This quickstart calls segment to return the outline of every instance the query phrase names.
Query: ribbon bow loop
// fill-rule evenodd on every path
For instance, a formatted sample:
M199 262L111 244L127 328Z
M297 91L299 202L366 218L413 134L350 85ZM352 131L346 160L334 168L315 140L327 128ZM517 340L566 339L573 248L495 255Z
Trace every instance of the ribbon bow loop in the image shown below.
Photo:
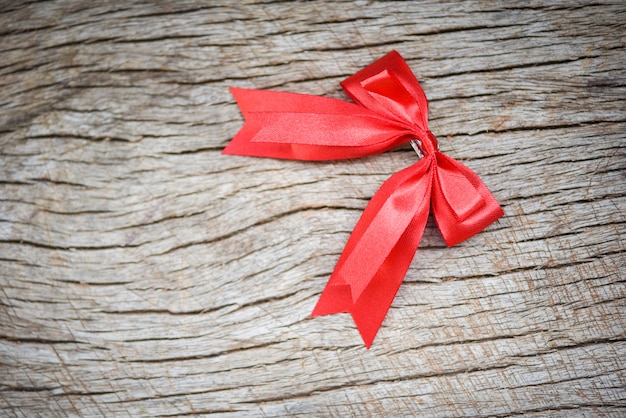
M358 157L379 153L408 141L419 142L421 160L411 166L391 176L374 195L357 223L313 312L313 316L350 311L365 344L369 348L413 259L422 236L431 206L438 227L447 245L453 246L477 233L503 215L503 211L482 181L472 170L439 151L436 138L428 129L428 105L426 97L417 80L403 58L393 51L340 83L356 104L328 98L291 93L230 88L247 121L222 153L229 154L307 160L329 160Z
M437 162L437 176L435 177L431 202L434 216L438 227L447 245L451 247L469 238L478 233L504 214L498 203L477 174L461 163L442 153L438 152L436 156Z
M344 90L354 101L364 107L411 126L416 126L422 131L428 131L428 103L425 95L413 73L399 53L392 51L382 58L344 80L341 84Z

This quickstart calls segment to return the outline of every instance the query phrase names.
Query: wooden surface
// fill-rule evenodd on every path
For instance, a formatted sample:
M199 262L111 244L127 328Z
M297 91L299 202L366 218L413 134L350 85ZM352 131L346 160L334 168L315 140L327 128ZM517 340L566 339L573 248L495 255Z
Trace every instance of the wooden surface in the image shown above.
M216 414L223 416L498 416L511 415L623 416L626 412L625 226L626 8L622 2L366 2L220 2L62 1L4 2L0 6L0 416L170 416ZM431 127L445 152L476 170L503 206L507 215L481 234L449 250L430 220L422 244L371 350L366 350L349 315L308 317L348 237L368 200L386 178L416 160L409 146L361 160L313 163L222 156L220 152L244 121L227 86L278 89L345 99L338 82L395 48L407 59L429 98Z

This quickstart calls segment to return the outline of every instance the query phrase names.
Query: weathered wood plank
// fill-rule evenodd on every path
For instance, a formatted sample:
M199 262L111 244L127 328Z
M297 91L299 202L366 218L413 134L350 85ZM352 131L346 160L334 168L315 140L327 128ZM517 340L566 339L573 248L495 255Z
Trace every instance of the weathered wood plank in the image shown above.
M204 414L232 415L373 416L623 415L626 406L625 219L626 39L623 2L344 2L181 2L162 4L73 1L0 2L0 377L0 408L4 415L169 416ZM448 250L431 220L417 255L371 350L365 350L349 316L308 317L353 227L369 199L384 180L415 160L408 147L361 160L313 163L221 156L220 151L243 123L228 85L302 92L346 99L337 83L395 47L405 56L429 97L431 126L443 150L477 171L502 204L507 215L471 240Z

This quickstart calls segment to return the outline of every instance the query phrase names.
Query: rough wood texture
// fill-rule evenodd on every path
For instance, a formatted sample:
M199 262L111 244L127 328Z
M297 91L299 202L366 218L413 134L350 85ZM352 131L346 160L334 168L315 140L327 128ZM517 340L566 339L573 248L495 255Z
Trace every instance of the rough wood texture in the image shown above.
M626 411L625 225L626 7L622 2L387 2L179 2L103 1L13 2L0 2L0 405L2 416L173 416L214 413L224 416L375 416L624 415ZM481 234L448 250L430 221L422 245L371 350L365 349L349 316L308 317L352 229L370 197L387 177L416 160L408 147L369 158L332 163L308 163L224 156L219 153L243 122L227 86L269 88L343 98L338 82L392 49L399 49L419 78L431 104L431 127L444 151L476 170L505 208L506 216Z

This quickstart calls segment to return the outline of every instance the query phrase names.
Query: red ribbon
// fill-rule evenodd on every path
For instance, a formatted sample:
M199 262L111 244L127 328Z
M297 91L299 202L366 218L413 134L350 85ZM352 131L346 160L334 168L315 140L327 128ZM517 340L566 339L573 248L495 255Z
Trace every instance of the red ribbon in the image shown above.
M415 164L391 176L374 195L357 224L311 316L350 312L367 347L369 348L409 267L422 236L431 206L438 227L449 248L476 234L503 215L502 209L481 180L472 170L439 151L436 138L428 129L426 97L414 75L399 53L393 51L342 82L343 89L357 104L322 97L292 93L230 88L245 118L245 124L222 153L229 154L304 160L329 160L359 157L379 153L411 140L423 157Z

